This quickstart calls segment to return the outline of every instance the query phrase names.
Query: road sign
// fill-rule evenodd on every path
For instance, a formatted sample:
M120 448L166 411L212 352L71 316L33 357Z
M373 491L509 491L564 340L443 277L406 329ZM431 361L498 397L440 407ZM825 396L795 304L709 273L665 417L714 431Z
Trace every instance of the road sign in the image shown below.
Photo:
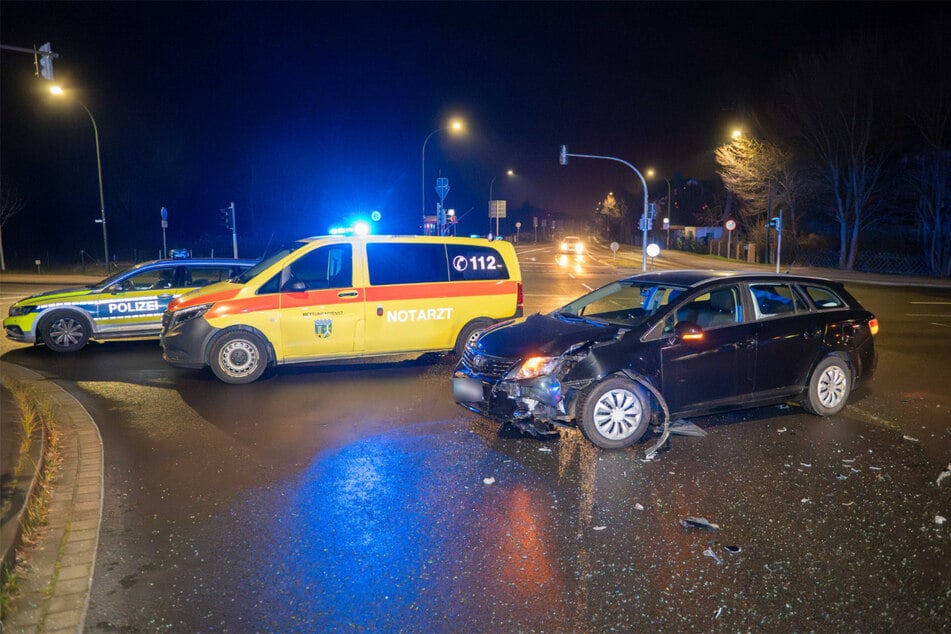
M448 178L442 177L437 178L437 184L435 190L439 197L443 202L450 189L448 182Z
M506 200L493 200L489 202L489 218L506 218Z
M732 231L736 229L736 224L735 220L731 219L730 219L725 222L725 227L728 231Z

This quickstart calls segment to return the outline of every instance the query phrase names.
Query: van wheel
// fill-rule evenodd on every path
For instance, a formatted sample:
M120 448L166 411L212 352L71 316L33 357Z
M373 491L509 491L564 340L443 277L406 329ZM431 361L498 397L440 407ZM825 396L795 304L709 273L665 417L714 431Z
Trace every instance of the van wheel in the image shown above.
M454 349L455 353L461 357L470 339L479 334L494 323L491 319L475 319L464 326L458 335Z
M582 411L580 424L585 436L596 446L607 449L615 449L629 447L638 441L646 431L652 417L650 402L641 387L626 378L613 377L589 387L581 397Z
M821 361L814 370L809 380L806 396L799 402L803 408L810 413L822 416L831 416L840 412L846 405L851 389L851 370L846 360L837 355L830 355Z
M262 338L253 333L245 331L234 331L221 336L212 347L209 364L213 372L221 381L231 384L241 384L253 382L261 376L267 368L268 364L267 346Z
M91 327L85 318L75 313L67 311L56 311L47 317L40 326L39 331L41 338L48 348L58 353L69 353L78 351L86 345L91 331Z

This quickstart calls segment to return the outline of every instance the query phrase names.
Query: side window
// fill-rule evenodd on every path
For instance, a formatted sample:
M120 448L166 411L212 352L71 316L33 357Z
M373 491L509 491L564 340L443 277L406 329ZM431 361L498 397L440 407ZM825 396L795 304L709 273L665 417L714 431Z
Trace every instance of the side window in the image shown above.
M806 293L818 309L823 310L847 307L846 303L836 294L830 289L825 287L809 286L803 286Z
M366 245L370 285L378 285L447 282L449 278L445 246L440 244L382 243L370 243Z
M182 281L182 286L195 288L230 279L233 274L233 267L224 265L215 266L205 265L200 266L189 266L184 271L184 278Z
M804 312L809 310L803 300L789 284L754 284L750 287L757 319L763 319L781 315L793 314L797 312Z
M663 332L672 332L676 324L680 322L691 322L705 329L741 323L743 319L743 312L738 289L735 285L710 291L695 297L687 303L677 308L675 312L666 319Z
M446 249L450 266L450 277L452 281L509 279L509 274L504 260L497 250L491 247L475 246L448 245Z
M162 268L160 269L152 269L138 273L124 280L121 285L121 291L158 290L173 288L175 268Z
M303 255L289 265L289 280L304 282L306 290L313 290L352 287L352 250L350 244L341 244L322 247Z

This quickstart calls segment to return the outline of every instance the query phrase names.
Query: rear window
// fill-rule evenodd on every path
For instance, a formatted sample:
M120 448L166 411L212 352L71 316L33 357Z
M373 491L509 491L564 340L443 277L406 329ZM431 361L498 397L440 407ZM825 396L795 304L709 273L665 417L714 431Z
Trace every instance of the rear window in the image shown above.
M445 246L440 244L372 243L366 245L370 284L375 286L382 285L445 282L449 280Z
M496 280L509 279L509 274L503 258L496 249L486 246L447 245L447 250L450 266L450 277L452 281L480 280Z
M847 306L846 302L838 295L830 289L825 287L811 286L804 286L803 289L818 309L823 310L842 308Z

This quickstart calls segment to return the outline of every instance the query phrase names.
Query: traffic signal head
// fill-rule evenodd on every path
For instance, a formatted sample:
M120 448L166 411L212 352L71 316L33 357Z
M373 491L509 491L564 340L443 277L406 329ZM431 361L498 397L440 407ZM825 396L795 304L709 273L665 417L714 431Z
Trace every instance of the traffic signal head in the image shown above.
M39 60L38 58L39 73L42 78L51 81L54 79L53 70L53 60L51 48L51 44L47 42L38 49Z
M568 160L567 145L561 145L560 147L559 160L560 165L568 165Z

